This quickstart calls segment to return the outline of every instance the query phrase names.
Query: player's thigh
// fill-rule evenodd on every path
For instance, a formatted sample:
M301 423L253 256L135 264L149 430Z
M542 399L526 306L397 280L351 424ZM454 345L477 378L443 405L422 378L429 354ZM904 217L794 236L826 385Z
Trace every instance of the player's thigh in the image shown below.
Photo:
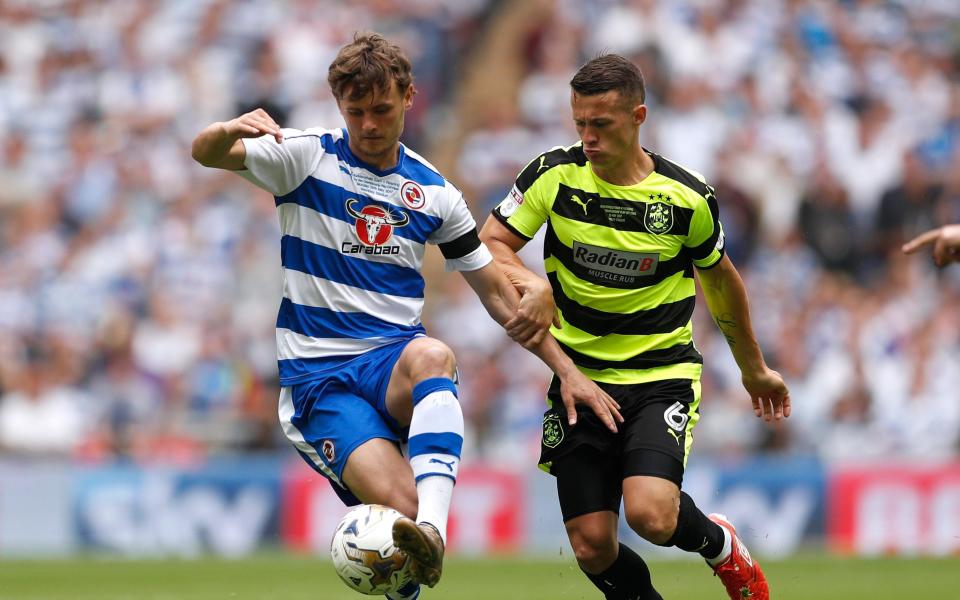
M456 367L454 354L448 346L435 338L419 337L406 344L393 366L385 397L386 410L402 426L409 425L413 412L412 397L413 387L422 380L435 377L454 378Z
M700 383L686 379L674 379L640 384L628 387L628 393L635 396L635 402L630 402L629 415L626 422L621 425L623 479L634 476L648 476L667 480L681 487L686 462L693 444L693 430L699 419ZM620 404L628 404L623 399Z
M586 514L601 512L619 513L621 498L621 479L617 457L610 452L602 451L589 445L581 445L554 459L550 471L555 475L559 502L564 523Z
M279 405L279 418L285 434L308 464L331 481L338 489L338 493L347 503L351 502L350 494L363 501L345 481L345 472L350 459L357 450L374 439L393 447L393 453L400 458L396 445L399 441L399 435L384 419L375 406L353 392L342 382L333 377L282 388Z
M417 514L417 494L412 470L407 460L403 458L395 442L381 438L374 438L366 441L354 450L347 460L343 473L343 480L347 488L360 500L366 504L380 504L389 506L412 518Z
M670 538L676 527L679 508L679 494L688 454L692 445L692 431L698 419L699 383L688 380L666 380L636 386L637 402L627 422L622 425L623 441L622 469L624 509L626 519L631 528L645 539L654 543L663 543Z
M616 558L618 550L617 529L621 492L621 485L617 458L588 445L581 445L570 452L554 460L551 471L556 475L559 501L569 542L579 565L587 572L595 574L605 571Z

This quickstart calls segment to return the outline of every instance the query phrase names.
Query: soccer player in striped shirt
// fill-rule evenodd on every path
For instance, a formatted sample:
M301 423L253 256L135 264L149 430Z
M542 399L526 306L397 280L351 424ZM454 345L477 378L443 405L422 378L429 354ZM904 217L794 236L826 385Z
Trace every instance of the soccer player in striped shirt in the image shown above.
M414 583L391 596L394 600L417 598L420 582L432 587L440 578L448 512L463 440L463 418L457 396L455 356L445 344L427 336L421 322L424 282L420 272L426 243L438 244L449 270L460 270L494 319L506 326L514 316L520 297L479 239L475 223L460 192L420 156L399 142L406 110L410 110L415 92L410 63L399 48L375 33L358 33L352 43L343 46L329 68L328 80L346 124L346 129L283 129L262 109L205 128L193 142L193 157L205 166L231 170L274 195L282 232L283 295L276 326L281 392L278 412L285 433L302 457L328 480L346 504L384 504L407 514L394 525L395 544L413 558ZM614 431L619 414L614 400L580 373L551 337L542 344L526 344L563 380L563 397L572 416L575 404L587 405ZM408 461L402 457L398 443L408 439Z
M725 249L716 196L702 177L640 147L639 130L647 115L642 76L636 66L621 56L609 53L585 64L571 81L573 118L581 142L566 148L555 148L534 159L519 175L514 187L485 223L481 237L522 293L521 314L531 315L511 324L507 332L522 344L556 317L551 333L581 370L618 400L624 420L618 433L607 431L587 413L571 428L561 418L556 381L550 387L542 434L541 467L556 476L561 511L576 559L588 578L610 599L660 600L643 559L616 539L621 498L629 526L650 542L701 554L722 581L731 599L768 599L767 581L724 516L703 514L680 488L699 408L702 359L693 344L691 319L695 297L694 270L699 276L708 307L733 352L757 415L772 420L790 415L789 393L780 375L767 367L752 331L745 288ZM515 253L547 223L544 254L548 283L527 270Z

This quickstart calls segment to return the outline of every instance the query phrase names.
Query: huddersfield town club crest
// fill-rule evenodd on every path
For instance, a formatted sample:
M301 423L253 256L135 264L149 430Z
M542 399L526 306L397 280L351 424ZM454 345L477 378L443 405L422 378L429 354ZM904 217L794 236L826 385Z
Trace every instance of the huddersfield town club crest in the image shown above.
M657 234L662 234L667 232L673 227L673 209L672 205L660 202L656 202L647 204L645 214L644 222L645 226L650 233Z
M555 414L549 414L544 417L542 439L543 445L549 448L555 448L563 441L564 435L562 424L559 416Z

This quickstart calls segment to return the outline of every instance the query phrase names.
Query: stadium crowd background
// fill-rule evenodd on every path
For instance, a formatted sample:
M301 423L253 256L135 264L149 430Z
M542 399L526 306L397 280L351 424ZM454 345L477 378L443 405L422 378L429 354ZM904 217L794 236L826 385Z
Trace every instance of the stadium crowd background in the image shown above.
M696 454L813 453L827 459L898 456L957 456L960 446L960 269L937 271L928 260L899 255L901 241L934 225L960 221L960 4L946 0L816 2L812 0L558 1L296 1L0 0L0 455L72 456L80 460L177 460L244 451L288 451L276 421L275 311L279 301L278 229L272 200L234 175L208 171L191 162L188 145L200 127L261 105L286 127L341 124L324 78L333 53L358 29L374 29L400 42L414 61L418 94L404 139L464 189L481 224L526 162L546 148L575 141L568 105L568 80L581 62L606 48L635 58L646 76L650 116L642 131L644 146L703 174L716 186L730 254L747 281L757 332L770 364L788 378L795 411L786 426L771 429L754 419L732 358L700 302L694 336L705 359L703 419L697 429ZM533 468L548 373L536 360L505 338L458 275L443 275L435 253L428 281L427 331L452 345L459 358L467 426L466 456ZM525 252L530 265L540 256L534 241Z

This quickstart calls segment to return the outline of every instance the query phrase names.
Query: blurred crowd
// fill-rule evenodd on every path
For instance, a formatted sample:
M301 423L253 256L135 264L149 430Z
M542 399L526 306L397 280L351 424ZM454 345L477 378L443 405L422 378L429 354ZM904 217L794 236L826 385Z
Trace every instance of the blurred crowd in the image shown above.
M20 1L0 0L0 453L64 454L91 460L122 456L145 460L286 447L276 423L277 380L273 328L280 293L277 225L272 200L233 175L202 169L190 161L189 143L202 126L261 105L286 127L341 124L324 78L334 51L358 29L375 29L401 43L413 60L419 93L403 140L429 158L437 128L455 118L453 96L477 44L503 44L489 16L514 4L492 0L391 2L387 0ZM716 187L730 255L746 280L757 332L769 362L790 384L795 412L785 426L767 427L754 418L734 361L700 302L694 336L705 359L704 394L694 454L735 455L761 451L817 454L827 459L898 456L940 457L960 454L960 267L937 272L927 259L901 256L898 245L928 227L960 220L960 4L949 0L681 0L542 0L540 18L521 31L519 94L488 105L460 146L450 178L465 189L481 224L527 162L550 146L574 143L567 82L580 64L604 49L625 54L642 66L650 114L641 131L642 145L702 174ZM459 355L468 455L529 465L537 451L547 370L504 337L457 275L435 279L425 321L431 334L448 342ZM537 239L523 251L529 265L540 262Z
M856 0L834 2L739 0L579 2L555 1L554 10L525 35L524 77L517 103L491 107L482 127L468 136L459 159L459 178L470 183L487 211L500 201L519 170L546 147L576 141L569 110L569 80L580 64L603 50L625 54L641 66L646 82L648 118L641 130L642 145L704 175L717 189L728 252L746 280L758 335L769 363L787 376L795 411L787 426L771 428L754 419L729 350L699 302L694 338L705 359L702 419L695 432L697 454L742 454L759 450L815 453L829 459L956 456L960 447L960 272L936 272L927 261L901 256L900 244L932 226L960 221L960 6L957 2ZM502 407L525 390L521 382L491 402ZM536 261L539 251L531 250L527 262ZM531 406L540 390L529 390ZM510 431L494 423L490 431Z
M427 108L444 106L457 63L484 19L489 1L286 0L175 0L0 0L0 453L69 454L92 460L122 455L142 460L197 457L216 452L287 448L275 419L278 391L274 326L280 295L279 230L272 200L232 174L200 168L190 157L190 141L203 126L261 106L287 127L343 124L326 83L327 68L339 47L361 29L374 28L403 45L417 68L418 103L407 119L407 140L418 148L425 143Z

